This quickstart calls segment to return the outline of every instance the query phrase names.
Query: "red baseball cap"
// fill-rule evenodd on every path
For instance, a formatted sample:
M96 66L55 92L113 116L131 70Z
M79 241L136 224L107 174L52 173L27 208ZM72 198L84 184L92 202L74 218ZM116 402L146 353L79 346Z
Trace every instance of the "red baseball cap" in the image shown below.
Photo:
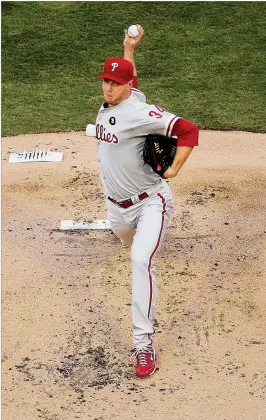
M99 76L98 75L98 79L109 79L121 84L125 84L129 82L129 81L133 79L133 66L129 61L122 58L117 57L113 57L106 60L104 65L104 69L103 73Z

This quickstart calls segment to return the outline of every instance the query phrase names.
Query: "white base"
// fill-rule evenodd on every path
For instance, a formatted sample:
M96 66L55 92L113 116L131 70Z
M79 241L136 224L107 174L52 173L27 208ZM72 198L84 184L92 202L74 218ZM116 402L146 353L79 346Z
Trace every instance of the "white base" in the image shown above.
M60 225L59 229L62 230L78 230L82 229L93 230L98 230L111 229L110 222L107 220L95 220L91 222L89 221L83 221L65 220L60 221Z
M30 150L25 150L24 152L20 153L11 153L9 157L9 163L18 163L39 162L59 162L63 160L63 153L61 152L53 152L49 150L41 149L34 149Z

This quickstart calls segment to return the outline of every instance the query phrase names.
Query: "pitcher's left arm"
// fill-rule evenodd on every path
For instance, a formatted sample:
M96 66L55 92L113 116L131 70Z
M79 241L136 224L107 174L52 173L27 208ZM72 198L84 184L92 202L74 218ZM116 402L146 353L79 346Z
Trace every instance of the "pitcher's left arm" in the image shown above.
M173 161L171 165L164 173L163 178L171 178L175 177L181 168L188 158L192 151L194 146L198 146L199 129L195 124L182 118L177 120L172 130L171 137L176 136L178 137L177 144L177 149Z

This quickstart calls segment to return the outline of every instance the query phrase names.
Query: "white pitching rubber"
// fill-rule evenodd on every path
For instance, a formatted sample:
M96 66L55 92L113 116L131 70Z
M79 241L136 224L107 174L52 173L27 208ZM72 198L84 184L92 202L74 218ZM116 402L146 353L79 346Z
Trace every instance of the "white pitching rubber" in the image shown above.
M91 230L106 230L111 229L110 222L107 220L82 221L66 220L61 220L59 229L62 230Z

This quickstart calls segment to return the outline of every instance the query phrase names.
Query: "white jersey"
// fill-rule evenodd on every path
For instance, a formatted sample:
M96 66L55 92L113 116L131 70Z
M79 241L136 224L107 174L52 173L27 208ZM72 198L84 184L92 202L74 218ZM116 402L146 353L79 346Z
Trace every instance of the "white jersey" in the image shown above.
M130 97L125 100L121 103L112 107L101 107L98 113L96 121L96 138L98 141L98 150L99 160L102 182L105 194L117 201L122 201L146 191L162 181L160 176L153 171L149 165L144 165L143 156L143 147L145 139L148 134L156 133L170 137L175 122L180 118L173 114L156 105L150 105L145 102L145 94L133 88Z

